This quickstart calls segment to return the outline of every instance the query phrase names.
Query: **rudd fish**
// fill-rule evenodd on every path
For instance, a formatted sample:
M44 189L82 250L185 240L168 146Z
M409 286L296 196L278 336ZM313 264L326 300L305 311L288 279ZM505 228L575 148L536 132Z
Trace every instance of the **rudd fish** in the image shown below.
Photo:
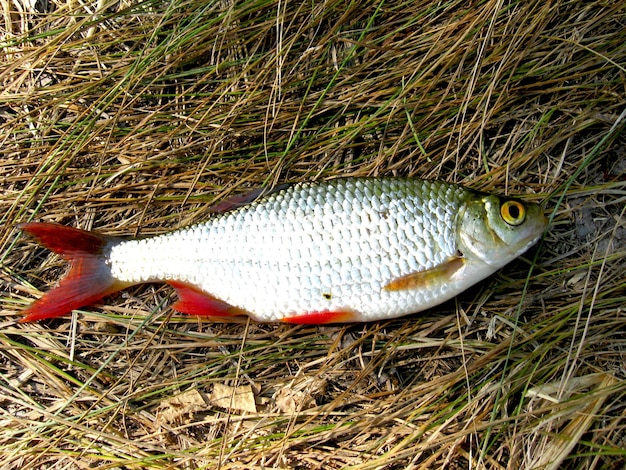
M50 223L25 223L18 227L71 263L71 269L58 286L26 308L24 322L60 316L131 285L148 282L167 282L177 290L180 298L172 307L185 313L212 316L247 315L260 322L279 321L310 324L388 319L417 312L444 302L497 270L524 252L539 239L548 223L539 205L482 193L444 182L404 178L346 178L323 182L298 184L261 196L249 203L215 215L205 222L151 238L122 240Z

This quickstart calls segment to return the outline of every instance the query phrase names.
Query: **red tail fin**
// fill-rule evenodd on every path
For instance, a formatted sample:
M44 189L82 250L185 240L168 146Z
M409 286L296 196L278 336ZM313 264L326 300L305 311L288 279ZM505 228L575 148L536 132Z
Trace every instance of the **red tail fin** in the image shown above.
M70 312L75 309L92 303L129 285L113 278L103 256L103 251L107 244L112 243L114 239L86 231L51 223L25 223L17 227L34 238L38 243L59 254L72 264L69 273L60 281L59 285L46 293L39 299L34 302L24 311L25 316L19 322L29 322L59 316Z

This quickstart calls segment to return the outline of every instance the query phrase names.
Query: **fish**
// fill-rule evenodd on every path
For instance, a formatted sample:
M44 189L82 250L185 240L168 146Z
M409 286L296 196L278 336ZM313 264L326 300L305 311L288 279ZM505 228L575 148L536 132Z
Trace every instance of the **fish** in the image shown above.
M503 267L535 244L546 230L547 220L540 205L482 192L447 182L404 177L348 177L319 182L302 182L264 194L256 190L249 200L240 197L235 203L221 203L222 210L201 223L151 237L126 240L53 223L29 222L17 226L25 233L69 262L70 269L57 285L25 309L21 323L62 316L130 286L142 283L166 282L179 294L173 309L188 314L218 318L246 315L259 322L282 322L300 324L322 324L386 320L426 310L447 301Z

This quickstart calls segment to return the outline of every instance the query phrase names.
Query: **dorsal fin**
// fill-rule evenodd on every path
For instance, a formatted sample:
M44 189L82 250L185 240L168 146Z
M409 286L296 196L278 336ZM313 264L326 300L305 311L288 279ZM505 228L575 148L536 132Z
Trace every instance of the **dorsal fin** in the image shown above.
M281 184L271 189L263 188L263 187L254 189L248 192L228 197L221 201L209 207L208 212L212 214L221 214L232 211L251 203L259 199L281 191L292 185L290 184Z

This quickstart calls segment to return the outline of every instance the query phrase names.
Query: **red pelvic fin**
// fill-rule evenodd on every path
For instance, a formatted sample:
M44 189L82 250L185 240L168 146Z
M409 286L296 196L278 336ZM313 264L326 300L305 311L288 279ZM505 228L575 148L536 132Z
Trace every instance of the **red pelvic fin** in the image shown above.
M296 324L306 324L311 325L335 323L345 323L358 321L357 312L347 310L345 311L328 311L314 312L283 318L281 322Z
M192 285L177 281L167 281L168 284L175 288L180 298L172 307L176 310L188 314L200 316L215 316L220 317L246 315L248 312L216 298Z
M70 262L71 266L69 273L59 282L58 286L47 292L42 297L31 304L24 312L24 316L19 322L30 322L58 316L68 313L77 308L91 304L107 295L129 286L113 278L102 254L105 246L114 239L89 232L52 223L26 223L18 226L21 230L29 235L42 245L60 255Z

